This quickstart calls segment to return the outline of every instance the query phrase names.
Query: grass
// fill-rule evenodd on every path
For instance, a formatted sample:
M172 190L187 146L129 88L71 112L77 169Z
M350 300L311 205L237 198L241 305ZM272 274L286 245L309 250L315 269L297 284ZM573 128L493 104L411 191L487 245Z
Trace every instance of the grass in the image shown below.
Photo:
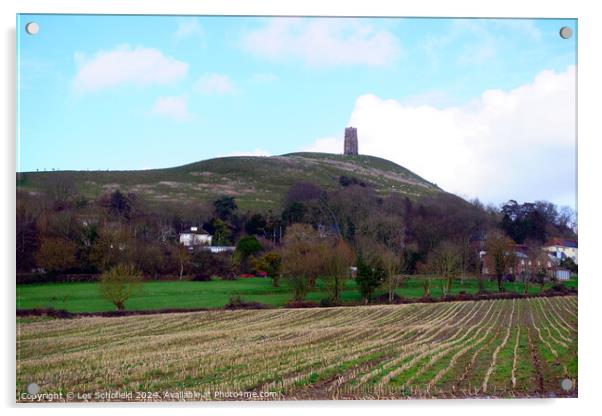
M215 311L112 318L91 317L62 320L20 322L17 337L17 361L16 392L19 401L28 401L23 394L31 381L39 384L41 393L72 392L81 395L110 390L114 392L174 392L185 390L211 393L200 399L217 399L215 392L280 392L276 399L317 399L350 398L457 397L576 396L576 391L563 391L560 382L567 376L577 382L577 300L574 296L547 298L338 308ZM503 347L505 338L512 344L519 327L523 346L510 353ZM549 352L560 338L567 339L568 347L558 358ZM510 370L516 358L517 384L512 386ZM556 325L543 312L562 318L563 325ZM489 368L489 388L483 387ZM565 366L570 369L568 375L558 370ZM526 348L529 335L534 349ZM145 399L134 395L132 401Z
M234 281L214 280L208 282L182 281L148 281L144 283L141 291L126 302L126 310L147 310L173 308L222 308L228 301L231 296L240 295L245 301L253 301L276 307L282 306L291 299L291 291L287 286L285 280L279 288L273 287L271 279L261 278L248 278ZM114 306L99 295L97 283L86 282L82 283L56 283L17 285L17 309L43 308L65 309L70 312L97 312L114 310ZM418 298L423 296L422 282L418 279L408 279L397 293L401 296L409 298ZM360 302L361 298L354 280L348 280L341 295L342 302ZM463 282L457 280L452 287L452 294L457 294L461 291L476 293L478 289L477 282L473 279L467 279ZM309 293L305 300L318 302L327 297L323 281L319 279L314 290ZM522 283L508 282L504 284L507 291L523 293ZM437 282L433 282L430 296L437 297L441 296L441 285ZM493 292L497 290L497 282L486 281L486 289ZM540 286L531 284L528 291L533 294L541 292ZM576 287L577 279L567 282L567 286ZM546 288L552 286L547 282Z
M211 159L172 168L132 171L73 171L27 172L19 173L17 177L17 188L29 191L44 192L56 181L73 183L80 194L93 199L104 193L118 188L126 192L133 192L142 197L150 203L160 204L166 201L185 202L205 201L210 202L223 195L234 196L241 210L265 211L279 209L290 186L298 182L311 182L330 190L339 188L339 176L353 176L374 186L377 192L383 195L395 192L412 198L424 195L432 195L443 191L436 186L408 170L392 162L372 156L346 156L323 153L295 153L287 155L270 157L228 157Z

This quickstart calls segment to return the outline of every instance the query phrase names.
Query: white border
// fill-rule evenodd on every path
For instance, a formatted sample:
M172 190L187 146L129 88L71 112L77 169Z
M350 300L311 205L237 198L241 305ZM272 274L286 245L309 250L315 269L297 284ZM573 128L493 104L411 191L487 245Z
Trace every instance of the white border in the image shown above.
M237 403L198 404L168 409L158 406L125 406L130 413L156 415L206 412L232 414L295 414L344 412L350 414L364 414L372 409L382 412L433 414L477 414L498 415L527 411L564 415L589 414L596 408L601 382L600 324L602 292L601 283L602 277L595 266L602 236L600 203L601 159L600 99L602 92L600 86L601 63L602 17L595 7L595 1L557 0L538 1L513 0L491 1L475 0L391 2L376 0L361 0L331 1L323 0L287 1L231 0L227 1L161 0L4 0L0 2L2 27L2 89L4 96L0 102L4 137L2 142L1 185L2 192L1 215L0 265L4 271L0 276L3 282L2 323L3 331L2 354L4 374L1 389L3 406L14 412L15 328L14 314L15 302L14 268L15 192L15 13L190 14L259 15L429 16L452 17L547 17L578 18L579 42L578 94L579 116L579 232L581 278L579 300L579 399L551 400L497 400L382 402L363 402ZM82 407L74 409L22 406L27 413L48 414L81 413ZM108 408L86 407L89 413L106 415Z

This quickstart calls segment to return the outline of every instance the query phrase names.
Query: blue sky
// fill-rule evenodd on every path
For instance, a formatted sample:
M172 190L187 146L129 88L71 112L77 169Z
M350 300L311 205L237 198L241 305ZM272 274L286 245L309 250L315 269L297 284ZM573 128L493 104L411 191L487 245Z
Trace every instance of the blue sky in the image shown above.
M574 206L575 182L574 147L574 116L569 105L549 108L550 91L558 91L559 98L574 95L577 29L575 20L350 19L223 17L23 15L18 18L19 139L17 167L21 171L60 169L133 169L170 167L218 156L241 154L273 155L303 150L339 151L344 126L357 124L361 151L394 160L450 191L496 203L508 198L545 199ZM499 154L500 140L524 134L531 142L526 160L523 148L515 164L531 164L529 172L509 168L516 152L508 150L526 144L525 140L507 143L507 166L498 166L496 175L513 176L496 192L491 191L491 166L487 159ZM548 140L547 121L562 122L560 138ZM25 33L24 25L33 20L41 27L35 37ZM431 129L430 124L444 125L451 116L451 135ZM575 35L567 41L557 35L562 25L573 28ZM523 128L519 131L507 131L497 119ZM434 159L427 149L436 153L440 142L446 154ZM535 126L523 124L524 118L540 122ZM421 120L419 114L426 114L422 126L408 121ZM530 172L543 170L534 180ZM416 142L430 143L426 150ZM530 100L537 96L542 105Z

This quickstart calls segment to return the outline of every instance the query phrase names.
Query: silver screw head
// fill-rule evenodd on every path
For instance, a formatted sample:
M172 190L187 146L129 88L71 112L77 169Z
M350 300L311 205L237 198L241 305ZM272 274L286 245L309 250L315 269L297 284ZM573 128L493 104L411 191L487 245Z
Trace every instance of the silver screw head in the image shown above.
M569 39L572 35L572 29L569 27L565 26L560 29L559 33L562 39Z
M40 389L39 385L36 383L29 383L27 387L27 392L32 395L35 395L39 393Z
M36 35L39 31L39 27L38 23L34 22L30 22L26 24L25 28L26 32L30 35Z
M566 391L568 391L572 390L573 386L573 381L567 378L568 379L563 379L561 382L561 388Z

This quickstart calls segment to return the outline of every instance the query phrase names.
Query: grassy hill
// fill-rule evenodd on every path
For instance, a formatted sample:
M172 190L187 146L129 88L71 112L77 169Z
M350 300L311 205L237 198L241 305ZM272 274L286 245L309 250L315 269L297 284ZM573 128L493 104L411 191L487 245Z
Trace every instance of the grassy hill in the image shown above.
M224 195L234 196L240 208L262 210L279 207L290 186L297 182L312 182L326 189L336 189L340 176L354 177L374 187L380 195L396 192L412 198L442 192L440 188L401 166L387 160L371 156L349 156L321 153L291 153L279 156L263 157L240 156L210 159L173 168L132 171L64 171L19 173L17 177L17 188L33 192L44 192L53 181L62 180L71 182L82 195L93 199L104 193L119 189L126 192L133 192L152 202L171 201L210 201Z

